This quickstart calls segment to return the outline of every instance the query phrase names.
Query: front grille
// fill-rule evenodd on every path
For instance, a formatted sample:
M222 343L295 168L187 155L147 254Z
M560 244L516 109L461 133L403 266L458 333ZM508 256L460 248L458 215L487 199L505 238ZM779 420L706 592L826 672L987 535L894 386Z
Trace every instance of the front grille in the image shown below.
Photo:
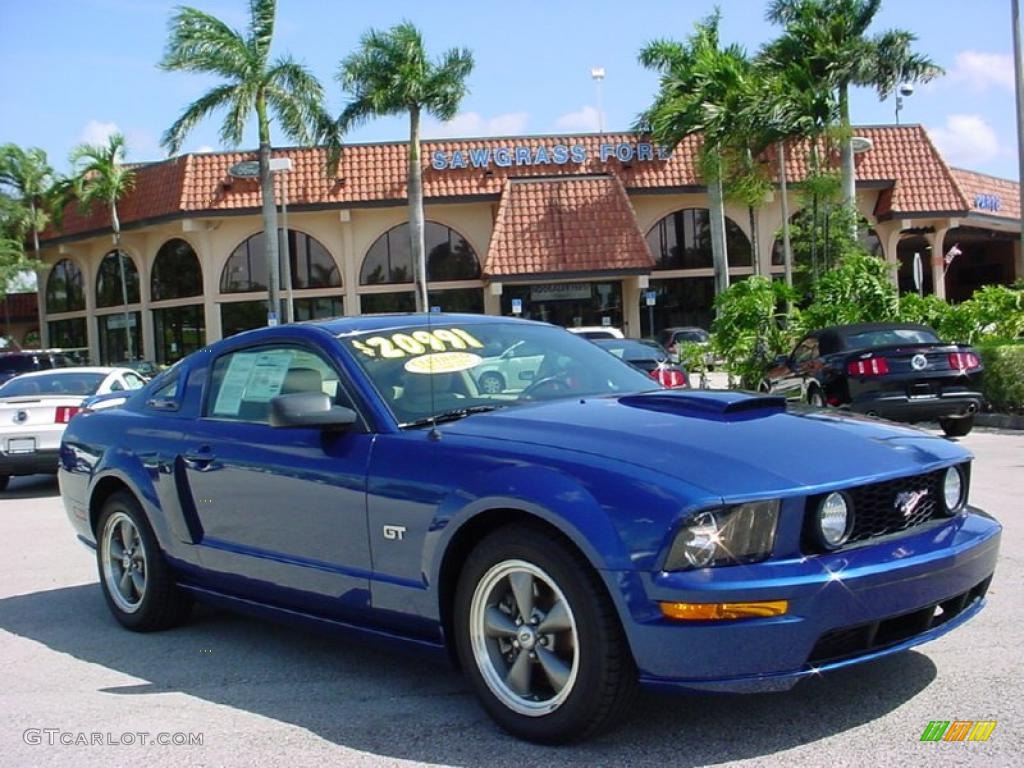
M983 598L991 580L990 576L967 591L947 599L916 610L874 622L832 630L822 635L813 648L807 662L811 666L848 659L885 649L937 627L954 618L975 602Z
M942 505L942 481L944 469L936 472L851 488L845 491L852 504L854 519L853 528L845 546L882 536L898 533L921 525L935 518L944 516ZM817 540L815 532L817 508L825 495L821 495L808 498L804 531L804 548L811 552L819 552L823 549Z

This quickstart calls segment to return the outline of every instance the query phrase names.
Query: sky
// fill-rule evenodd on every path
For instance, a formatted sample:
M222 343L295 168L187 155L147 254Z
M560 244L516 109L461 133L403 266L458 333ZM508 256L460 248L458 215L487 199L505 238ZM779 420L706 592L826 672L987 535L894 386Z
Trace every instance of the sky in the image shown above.
M420 27L431 56L455 46L470 48L476 60L459 116L448 124L426 121L424 136L503 136L598 131L602 114L605 131L626 130L652 99L658 80L637 63L637 51L654 38L684 39L717 4L711 0L604 0L432 1L279 0L274 54L290 54L307 65L325 86L331 111L338 113L346 100L335 78L340 60L356 48L363 32L408 20ZM44 148L56 169L66 172L68 152L79 142L101 142L116 129L127 135L130 161L146 161L166 158L159 139L186 106L217 83L212 77L158 70L175 2L155 0L0 0L0 74L0 141ZM1010 0L886 0L871 32L900 27L918 35L918 48L947 70L941 79L918 87L904 101L900 122L923 124L949 164L1013 179L1018 177ZM780 31L763 20L767 0L720 0L723 43L738 43L752 53ZM852 119L859 124L894 124L895 101L880 102L873 90L855 89L852 101ZM348 143L407 139L407 120L391 118L372 121L347 135ZM247 23L246 0L193 0L192 4L240 29ZM186 153L230 149L219 140L220 117L200 123L183 146ZM600 92L590 73L594 66L606 69ZM243 148L255 148L255 128L251 127ZM275 136L275 144L288 145L284 137Z

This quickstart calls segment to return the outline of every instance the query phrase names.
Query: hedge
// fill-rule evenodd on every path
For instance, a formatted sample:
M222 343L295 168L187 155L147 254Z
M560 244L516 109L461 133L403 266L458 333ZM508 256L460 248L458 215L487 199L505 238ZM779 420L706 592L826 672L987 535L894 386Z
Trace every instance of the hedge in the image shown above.
M983 376L983 392L991 408L997 412L1020 414L1024 413L1024 344L1015 344L982 346L980 350L985 368Z

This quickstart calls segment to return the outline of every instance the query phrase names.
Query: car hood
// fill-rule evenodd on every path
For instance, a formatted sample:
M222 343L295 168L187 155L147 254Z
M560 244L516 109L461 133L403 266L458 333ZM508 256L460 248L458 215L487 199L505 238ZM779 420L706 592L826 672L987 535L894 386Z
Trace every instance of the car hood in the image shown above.
M782 398L752 396L744 393L697 391L661 391L627 396L572 399L518 406L473 416L443 427L445 432L556 448L632 464L658 471L726 498L788 493L810 493L923 472L970 458L970 454L954 443L919 430L852 415L830 414L803 408L788 409Z

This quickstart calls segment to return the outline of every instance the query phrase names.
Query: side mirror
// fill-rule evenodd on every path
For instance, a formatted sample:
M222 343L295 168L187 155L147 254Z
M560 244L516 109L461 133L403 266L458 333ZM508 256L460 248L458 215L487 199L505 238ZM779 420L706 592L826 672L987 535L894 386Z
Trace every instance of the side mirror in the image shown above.
M270 400L269 424L274 427L288 428L300 427L345 430L356 421L356 413L351 409L333 404L329 396L321 392L304 392L276 396Z
M524 381L532 381L536 375L534 371L524 370L519 373L518 376L519 380Z

